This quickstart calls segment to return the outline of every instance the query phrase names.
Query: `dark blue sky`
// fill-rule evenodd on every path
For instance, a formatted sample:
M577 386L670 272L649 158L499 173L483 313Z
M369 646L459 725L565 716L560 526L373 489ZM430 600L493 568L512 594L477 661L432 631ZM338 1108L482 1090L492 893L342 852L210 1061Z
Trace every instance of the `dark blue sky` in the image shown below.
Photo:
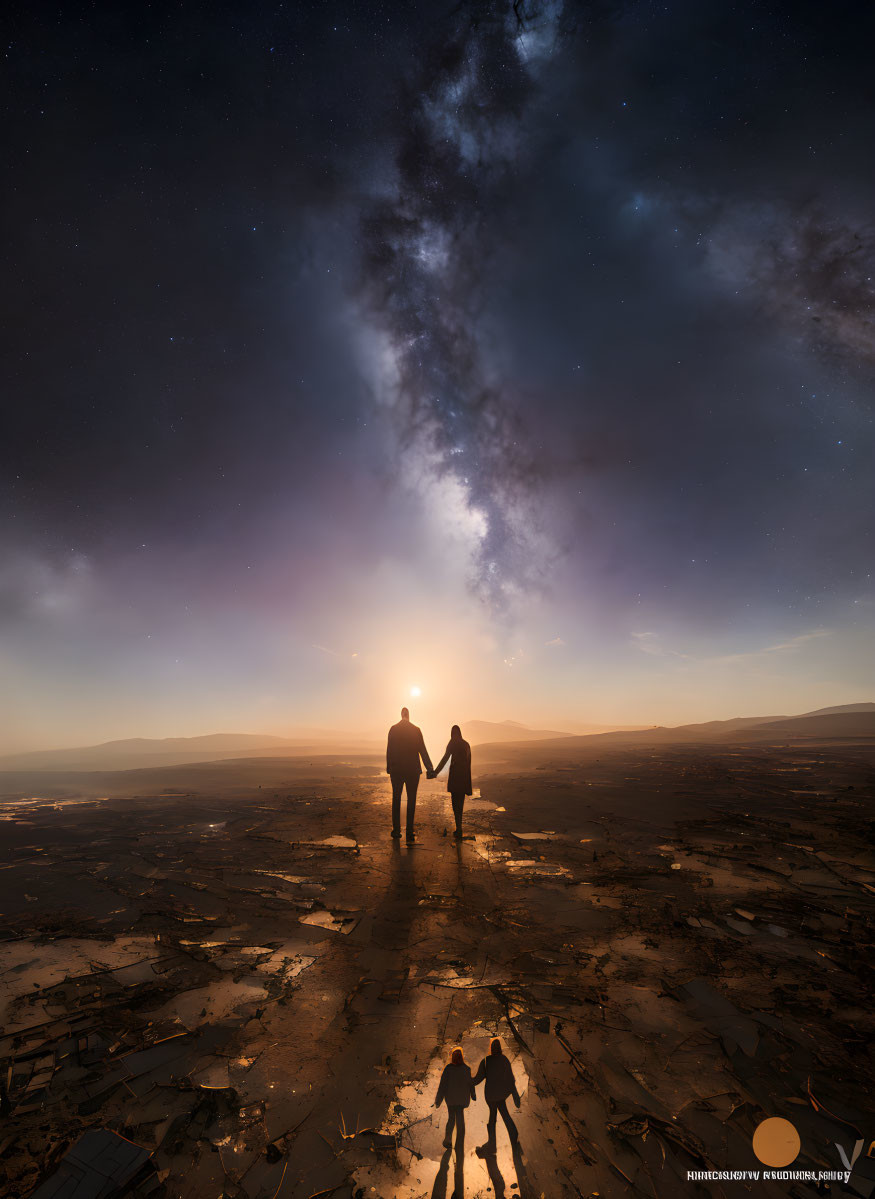
M7 172L0 459L0 651L12 698L4 715L8 748L128 735L381 723L415 683L431 717L664 723L871 698L875 319L872 15L869 5L553 3L452 5L18 6L9 23L4 94Z

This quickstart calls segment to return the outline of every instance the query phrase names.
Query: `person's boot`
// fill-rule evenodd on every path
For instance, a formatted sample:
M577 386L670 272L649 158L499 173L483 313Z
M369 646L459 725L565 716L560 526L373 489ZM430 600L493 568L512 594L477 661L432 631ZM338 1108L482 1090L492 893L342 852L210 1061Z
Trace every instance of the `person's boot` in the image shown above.
M453 835L456 840L460 840L463 839L463 833L461 828L457 827L455 830Z
M414 831L408 830L406 834L406 842L409 844L415 842L416 839Z

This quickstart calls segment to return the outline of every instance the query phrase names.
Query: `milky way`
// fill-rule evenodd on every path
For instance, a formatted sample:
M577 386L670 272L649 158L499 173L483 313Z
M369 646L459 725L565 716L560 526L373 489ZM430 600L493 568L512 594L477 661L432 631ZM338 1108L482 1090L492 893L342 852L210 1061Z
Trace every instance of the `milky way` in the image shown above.
M375 385L378 401L387 407L399 454L418 456L418 472L451 479L459 486L471 520L473 588L498 611L535 577L543 563L544 541L536 552L536 492L546 466L531 449L529 432L509 381L492 370L482 343L481 316L494 236L491 230L496 208L502 207L526 148L523 122L526 109L536 103L539 74L557 51L561 40L560 5L480 5L464 7L438 24L420 70L411 75L399 100L399 120L394 147L396 173L389 190L367 208L362 219L363 269L360 301L381 345Z

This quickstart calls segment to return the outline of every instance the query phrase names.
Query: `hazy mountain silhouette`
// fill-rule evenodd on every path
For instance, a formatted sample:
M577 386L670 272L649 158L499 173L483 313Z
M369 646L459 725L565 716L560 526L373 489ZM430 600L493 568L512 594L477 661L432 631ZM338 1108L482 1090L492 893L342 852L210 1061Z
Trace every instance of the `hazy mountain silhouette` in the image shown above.
M507 720L500 722L494 722L479 720L470 720L461 724L464 737L473 745L484 743L517 742L568 737L568 731L533 729L515 721Z
M835 706L819 709L803 714L805 718L810 717L837 714L842 714L875 712L875 703L869 702L863 703Z
M385 747L383 736L305 728L288 737L260 734L222 733L200 736L156 739L134 738L111 741L93 746L33 751L0 757L0 771L115 771L212 762L236 758L318 755L377 754ZM465 737L480 750L512 751L514 746L527 749L566 750L581 745L695 744L732 740L763 741L808 737L849 738L875 737L875 703L858 703L821 709L796 716L743 717L672 727L629 726L601 731L604 726L589 726L592 732L572 734L556 730L534 729L512 720L497 722L472 720L462 725ZM427 728L428 737L437 744L436 730Z
M120 739L85 747L31 751L0 756L0 771L23 770L123 770L217 761L233 758L315 754L378 753L385 747L385 734L340 732L316 728L302 728L287 737L266 734L222 733L190 737ZM471 743L517 741L563 738L569 736L568 731L531 729L517 722L472 721L464 726L467 738ZM429 727L428 732L434 740L434 729Z
M533 729L513 720L494 722L479 720L471 720L462 724L463 734L472 745L487 743L518 742L552 739L617 731L631 731L640 729L647 726L636 725L624 726L613 724L589 724L574 722L564 730Z
M745 730L743 739L748 741L769 742L786 739L813 738L857 739L875 737L875 705L850 705L851 710L829 709L821 713L812 713L793 718L771 721ZM727 733L721 739L727 739Z
M837 706L795 716L743 717L673 727L657 726L636 730L624 730L579 736L565 736L542 742L543 751L571 749L576 746L603 744L607 747L624 745L722 743L728 741L763 742L793 738L875 738L875 702ZM488 745L480 745L481 753L494 745L497 751L511 747L505 743L495 741Z
M283 737L261 734L221 733L200 736L156 739L134 738L111 741L93 746L54 750L33 751L0 757L0 770L122 770L223 760L231 758L308 753L373 752L377 744L358 735L304 728L296 737Z

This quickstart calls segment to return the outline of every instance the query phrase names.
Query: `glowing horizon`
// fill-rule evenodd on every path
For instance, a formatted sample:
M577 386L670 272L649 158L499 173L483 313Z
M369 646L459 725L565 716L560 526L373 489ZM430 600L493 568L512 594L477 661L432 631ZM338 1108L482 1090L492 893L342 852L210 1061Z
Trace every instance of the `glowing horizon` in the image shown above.
M118 59L118 38L133 40L144 91L125 89L117 72L46 72L38 109L25 105L10 126L10 226L27 231L11 248L4 436L0 442L0 751L229 729L382 728L408 700L424 725L511 718L534 727L685 723L743 715L791 713L869 699L875 647L872 260L867 113L856 103L864 76L837 72L829 55L811 53L800 88L797 57L770 53L750 109L750 89L713 90L751 46L739 14L700 15L713 36L694 36L697 70L659 90L666 37L692 48L690 27L677 13L595 14L605 39L586 37L548 3L521 36L518 13L495 5L474 22L414 8L387 14L378 51L367 7L350 6L343 87L337 88L336 32L314 11L303 19L309 76L274 54L270 88L258 38L221 59L237 117L229 124L210 90L129 30L59 17L49 36L59 63ZM809 128L844 131L814 151ZM95 104L119 125L95 128ZM805 15L790 21L806 45Z

